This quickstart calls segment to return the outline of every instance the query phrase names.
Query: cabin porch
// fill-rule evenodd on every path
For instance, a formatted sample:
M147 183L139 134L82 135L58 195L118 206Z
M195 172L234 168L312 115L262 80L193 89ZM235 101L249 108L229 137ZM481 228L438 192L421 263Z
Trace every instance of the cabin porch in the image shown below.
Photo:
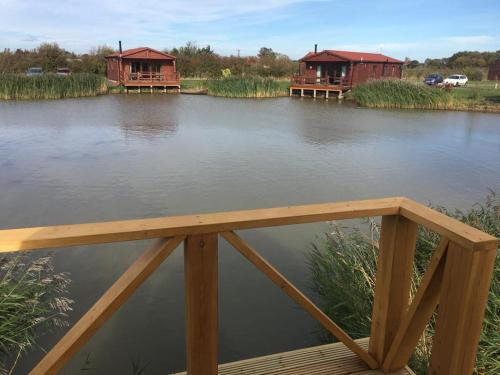
M302 62L300 66L300 73L291 77L290 84L290 96L298 93L302 97L306 95L317 97L318 94L328 99L331 93L335 94L338 98L342 98L344 93L352 88L351 78L352 66L346 62L310 62L306 63Z
M147 87L151 88L156 87L167 89L168 88L173 88L180 89L180 75L173 70L174 66L170 63L166 63L164 64L156 62L124 62L123 84L127 89L134 87L138 88L143 87Z

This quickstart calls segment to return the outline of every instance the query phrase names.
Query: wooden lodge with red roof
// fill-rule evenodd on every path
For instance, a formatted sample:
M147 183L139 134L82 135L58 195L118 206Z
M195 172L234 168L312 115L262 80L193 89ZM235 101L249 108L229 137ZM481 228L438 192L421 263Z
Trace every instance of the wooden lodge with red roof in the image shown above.
M312 93L315 98L317 91L325 93L326 98L330 92L338 93L339 97L345 92L360 84L372 79L393 78L401 79L403 61L377 53L353 52L348 51L326 50L319 52L310 52L300 59L300 72L291 78L290 89L290 95L299 92L302 97L305 92Z
M169 88L174 88L180 91L180 78L176 68L176 57L164 52L158 51L148 47L142 47L121 51L121 42L120 45L120 51L106 56L106 68L108 80L128 88L138 88L147 87L152 90L159 87L166 91Z

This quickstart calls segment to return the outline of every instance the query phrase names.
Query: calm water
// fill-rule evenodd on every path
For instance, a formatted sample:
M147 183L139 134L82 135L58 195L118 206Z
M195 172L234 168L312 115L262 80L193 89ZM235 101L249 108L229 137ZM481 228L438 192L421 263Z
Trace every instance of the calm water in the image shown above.
M287 98L268 100L230 100L198 96L142 96L110 96L77 100L0 103L0 227L8 228L135 218L405 195L420 201L465 208L484 197L488 188L500 189L500 115L458 112L389 111L358 109L348 104ZM148 365L146 375L183 369L185 361L183 275L182 250L178 249L66 367L65 374L81 373L102 374L113 373L132 374L132 362ZM221 240L220 255L220 362L289 350L318 343L318 325ZM147 241L49 251L54 257L58 271L70 271L73 281L70 295L77 301L70 320L76 321L146 247ZM314 237L326 229L326 224L243 232L244 236L288 277L308 294L308 272L304 254ZM42 357L42 351L35 351L23 359L17 373L24 373ZM48 349L60 337L61 333L43 338L41 345Z

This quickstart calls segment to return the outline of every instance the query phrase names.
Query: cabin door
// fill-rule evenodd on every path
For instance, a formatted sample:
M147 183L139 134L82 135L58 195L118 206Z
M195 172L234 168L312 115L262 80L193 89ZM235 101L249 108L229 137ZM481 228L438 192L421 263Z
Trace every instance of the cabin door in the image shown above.
M321 81L322 74L323 72L323 67L322 65L318 65L316 71L316 81L319 82Z

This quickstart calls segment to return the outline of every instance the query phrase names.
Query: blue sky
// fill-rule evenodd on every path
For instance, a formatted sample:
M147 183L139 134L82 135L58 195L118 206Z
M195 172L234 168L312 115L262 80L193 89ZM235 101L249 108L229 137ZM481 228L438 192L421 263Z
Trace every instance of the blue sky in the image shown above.
M317 43L320 49L341 49L380 52L399 58L407 56L421 60L427 57L446 57L459 50L500 50L500 0L452 1L439 1L417 0L411 1L365 0L349 1L253 0L240 2L233 0L156 0L142 1L134 0L0 0L1 19L0 26L0 48L34 48L42 42L56 42L68 50L84 52L98 45L117 45L118 40L122 40L125 48L148 46L159 49L170 48L194 41L201 45L209 44L219 53L249 55L255 54L262 45L296 58L301 57Z

